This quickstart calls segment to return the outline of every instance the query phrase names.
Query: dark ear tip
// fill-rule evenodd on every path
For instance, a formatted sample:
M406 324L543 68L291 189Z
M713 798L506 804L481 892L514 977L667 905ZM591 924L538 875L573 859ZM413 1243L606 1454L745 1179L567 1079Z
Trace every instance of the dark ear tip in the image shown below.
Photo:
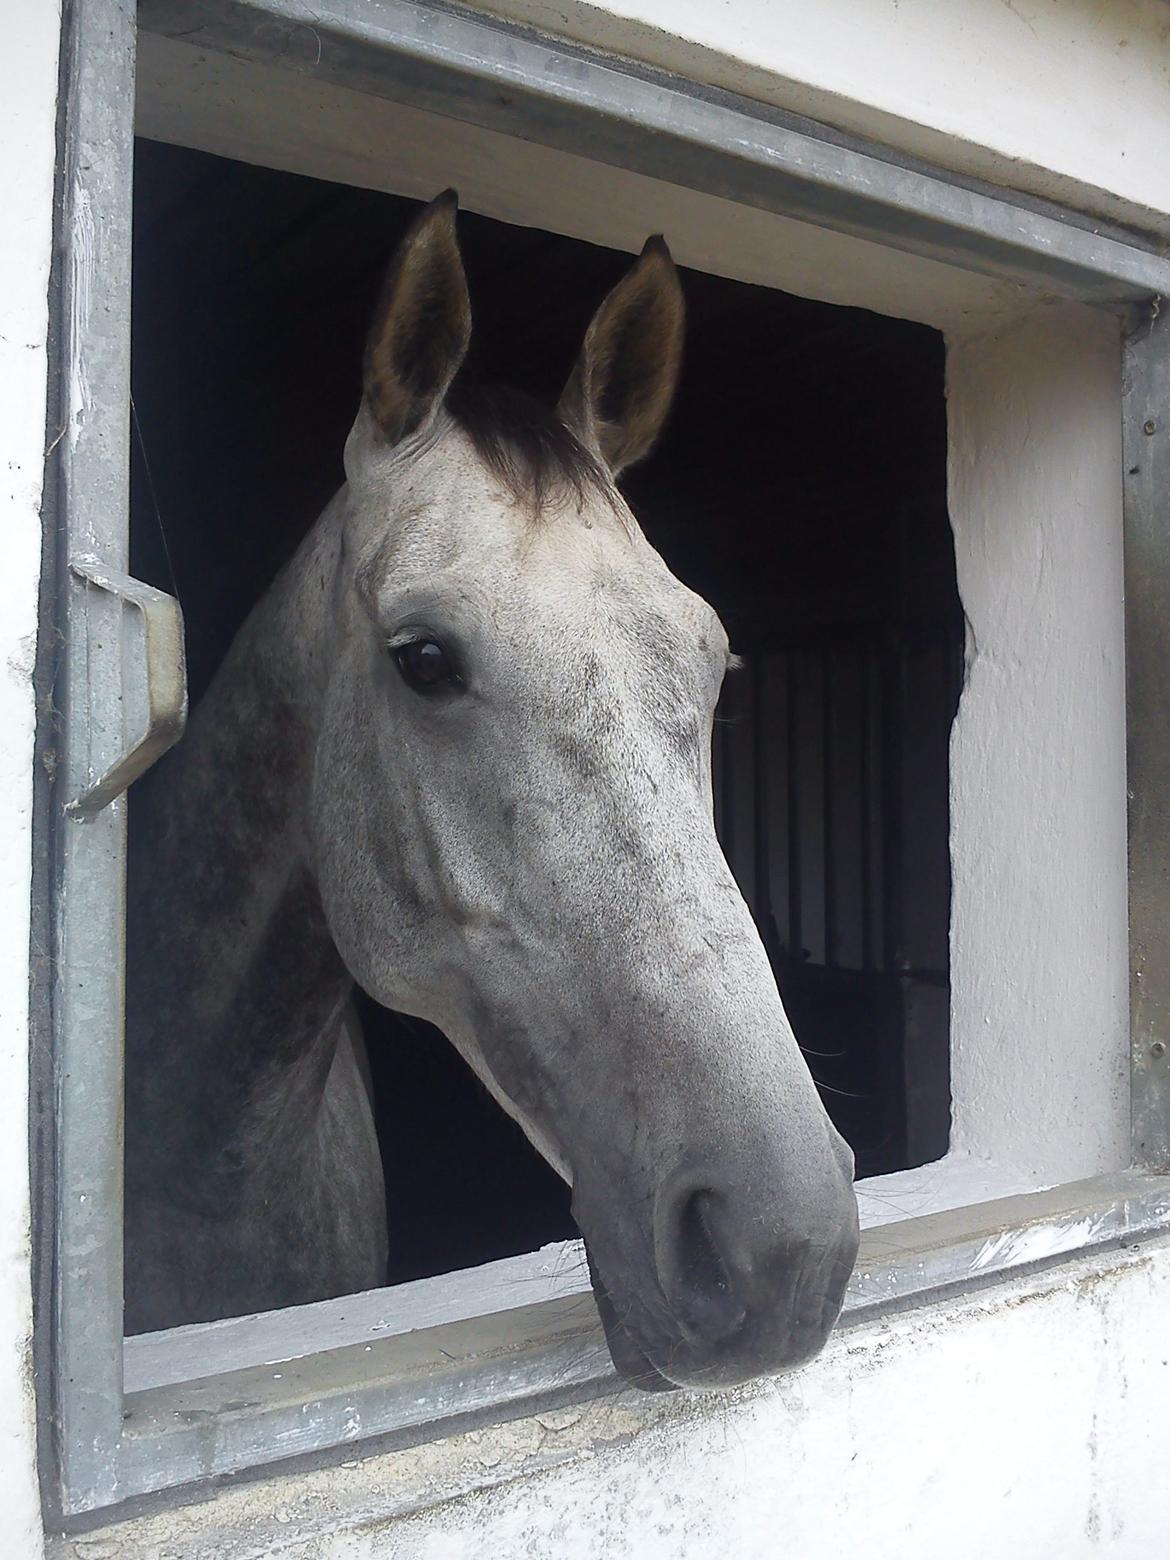
M668 246L662 234L658 233L650 236L646 239L641 254L643 258L656 258L664 260L673 267L673 260Z
M431 238L439 238L445 243L447 234L454 240L458 207L458 194L453 188L448 188L419 209L414 215L404 236L400 239L396 258L417 239L426 242Z
M421 226L439 223L454 228L458 207L458 193L452 188L448 188L431 200L420 212L416 222Z

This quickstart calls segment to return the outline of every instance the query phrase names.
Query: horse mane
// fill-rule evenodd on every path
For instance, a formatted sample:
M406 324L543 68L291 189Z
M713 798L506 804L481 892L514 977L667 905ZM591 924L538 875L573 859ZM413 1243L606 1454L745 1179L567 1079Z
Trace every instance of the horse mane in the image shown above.
M600 459L590 452L560 419L554 410L525 392L506 386L467 383L461 375L448 393L445 406L458 426L469 436L478 455L514 498L530 507L535 519L550 501L573 496L579 509L591 491L613 500L615 486Z

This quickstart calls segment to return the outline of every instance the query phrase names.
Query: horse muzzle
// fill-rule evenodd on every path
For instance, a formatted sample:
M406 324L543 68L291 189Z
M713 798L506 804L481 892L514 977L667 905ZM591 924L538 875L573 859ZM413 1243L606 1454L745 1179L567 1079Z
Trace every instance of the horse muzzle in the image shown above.
M657 1192L649 1240L620 1218L596 1243L590 1241L587 1197L577 1212L586 1238L593 1287L615 1368L631 1384L647 1390L723 1388L801 1365L819 1353L839 1314L856 1256L859 1236L856 1199L843 1167L819 1186L817 1196L797 1209L781 1187L761 1198L758 1181L739 1191L727 1179L686 1168L667 1179ZM630 1245L641 1246L644 1259L630 1261Z

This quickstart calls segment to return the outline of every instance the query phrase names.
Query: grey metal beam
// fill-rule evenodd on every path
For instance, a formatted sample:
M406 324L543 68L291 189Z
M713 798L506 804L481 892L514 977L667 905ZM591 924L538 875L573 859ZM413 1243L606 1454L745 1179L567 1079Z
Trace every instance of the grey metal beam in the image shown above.
M133 4L78 0L71 8L63 75L65 87L61 360L63 431L57 449L65 531L57 588L66 651L57 696L65 715L57 800L79 796L121 757L125 611L119 599L70 567L70 555L85 554L114 571L124 570L128 553L131 197L135 46ZM57 808L56 847L54 1038L58 1106L54 1391L63 1510L76 1512L116 1498L122 1410L122 1019L126 820L123 800L86 822L69 822Z
M155 34L385 98L988 275L1031 283L1066 296L1113 305L1170 293L1170 258L1087 225L1079 215L1066 220L948 177L843 144L839 136L811 133L766 106L524 31L499 21L409 0L332 0L325 15L297 0L140 0L140 27Z
M1151 311L1126 342L1124 363L1125 567L1127 688L1127 757L1131 1003L1131 1100L1135 1164L1170 1170L1170 307Z

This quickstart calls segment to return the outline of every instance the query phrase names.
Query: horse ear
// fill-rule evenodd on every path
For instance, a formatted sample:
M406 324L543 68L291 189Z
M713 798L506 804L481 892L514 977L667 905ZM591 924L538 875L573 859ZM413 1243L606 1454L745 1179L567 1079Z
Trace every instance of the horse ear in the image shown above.
M662 428L674 394L680 370L685 312L681 286L671 255L661 235L648 239L639 259L604 300L589 325L578 360L562 394L557 411L581 442L600 453L614 475L649 453Z
M390 263L367 340L363 365L364 397L377 426L392 445L426 424L437 411L467 351L471 329L470 298L455 231L457 194L449 189L432 201L414 220Z

